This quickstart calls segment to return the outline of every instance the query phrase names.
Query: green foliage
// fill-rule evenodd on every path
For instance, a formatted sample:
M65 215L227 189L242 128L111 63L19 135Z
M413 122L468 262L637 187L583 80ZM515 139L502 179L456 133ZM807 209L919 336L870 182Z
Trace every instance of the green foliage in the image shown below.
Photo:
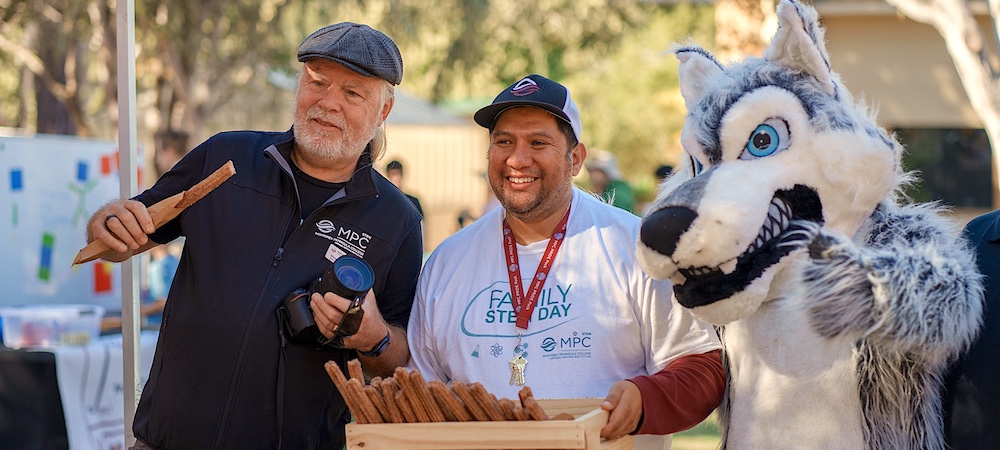
M423 0L163 0L136 1L136 66L140 127L182 129L200 138L199 126L215 132L221 106L242 111L267 110L259 99L283 92L268 79L276 70L292 76L300 67L294 52L303 38L318 28L341 20L368 23L394 37L404 56L404 91L436 101L474 99L473 103L485 104L502 88L529 72L543 74L569 85L583 112L585 142L592 148L606 148L619 156L622 168L633 185L645 186L655 166L677 152L677 132L685 112L676 88L676 60L664 51L676 40L693 34L700 43L711 42L712 7L683 3L669 6L624 0L442 0L432 5ZM114 57L92 46L80 54L80 66L93 68L77 77L80 87L71 102L87 106L83 116L93 121L97 111L114 111L114 99L102 88L115 77ZM0 124L20 121L22 61L0 48L1 61L13 63L0 72L0 98L8 99L0 111ZM95 21L96 15L80 15L76 26L66 33L81 33L74 41L114 46L114 35L108 30L113 13ZM35 2L12 0L12 8L0 16L13 38L42 18ZM112 122L97 123L97 135L114 135ZM252 114L230 120L252 122L224 125L255 128ZM60 0L57 7L64 13L76 2Z
M616 52L584 69L576 72L564 80L571 89L581 110L584 127L584 140L591 149L605 149L616 154L623 174L635 186L654 185L654 171L662 162L677 164L680 152L679 136L686 112L678 87L677 60L669 51L674 43L691 38L706 46L710 45L714 18L711 6L681 3L669 6L648 6L644 25L625 36Z
M529 2L518 0L442 0L430 9L424 0L385 0L365 2L368 11L378 10L383 13L377 25L395 39L403 54L406 71L404 83L406 90L436 101L453 98L486 97L529 73L540 73L554 79L561 79L580 70L615 49L623 36L644 20L643 9L633 1L619 0L540 0Z

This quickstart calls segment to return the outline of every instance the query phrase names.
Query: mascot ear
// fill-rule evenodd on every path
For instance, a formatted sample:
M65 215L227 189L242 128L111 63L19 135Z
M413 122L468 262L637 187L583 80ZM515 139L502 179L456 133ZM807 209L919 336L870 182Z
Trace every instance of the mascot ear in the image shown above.
M692 46L675 49L674 52L680 62L678 70L681 93L688 111L693 110L694 106L703 98L708 88L716 78L722 75L723 68L708 52L701 48Z
M777 9L779 27L765 54L765 59L813 76L830 95L836 96L836 88L824 43L823 29L819 26L816 10L791 0L782 0Z

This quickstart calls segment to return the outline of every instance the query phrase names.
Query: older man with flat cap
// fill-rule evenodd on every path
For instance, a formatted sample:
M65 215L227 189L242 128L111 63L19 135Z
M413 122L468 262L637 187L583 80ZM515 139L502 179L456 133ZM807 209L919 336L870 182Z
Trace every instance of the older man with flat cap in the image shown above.
M406 329L422 255L420 216L402 193L371 166L382 155L380 128L394 104L394 86L402 80L402 60L396 45L384 34L362 24L340 23L315 31L298 48L298 59L303 63L296 95L293 127L287 132L236 131L217 134L195 148L150 188L133 199L114 201L100 208L88 222L88 241L99 239L118 252L106 259L118 262L158 244L185 236L184 252L167 300L152 368L133 421L137 449L342 448L349 411L323 368L330 359L342 365L357 357L370 376L385 376L408 360ZM171 221L155 230L147 206L190 188L231 159L237 174ZM364 303L323 290L316 281L341 272L329 269L334 261L354 261L353 270L366 271L357 259L367 262L372 273L366 282L352 287Z

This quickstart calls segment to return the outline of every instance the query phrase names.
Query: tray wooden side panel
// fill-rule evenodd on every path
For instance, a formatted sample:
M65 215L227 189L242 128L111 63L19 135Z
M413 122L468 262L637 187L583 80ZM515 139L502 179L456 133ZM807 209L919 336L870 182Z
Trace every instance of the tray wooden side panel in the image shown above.
M584 426L573 421L534 421L532 422L463 422L416 423L396 424L349 424L346 429L347 447L351 449L534 449L540 448L563 449L586 449Z
M602 440L600 436L600 431L608 421L610 413L598 407L590 412L576 418L573 422L579 423L584 426L586 446L584 448L587 450L607 450L611 449L618 450L630 450L634 449L634 441L633 436L624 436L620 438L611 440Z
M566 412L577 417L573 420L483 422L454 422L387 424L348 424L346 428L347 448L353 450L381 449L385 448L422 450L431 449L543 449L630 450L634 448L632 435L618 439L602 441L599 432L607 422L609 414L598 406L603 399L539 399L538 401L550 416Z

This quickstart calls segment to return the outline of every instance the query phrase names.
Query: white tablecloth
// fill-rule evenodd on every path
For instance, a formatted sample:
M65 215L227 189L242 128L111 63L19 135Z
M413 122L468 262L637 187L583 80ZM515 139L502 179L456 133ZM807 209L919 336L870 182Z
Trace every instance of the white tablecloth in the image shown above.
M85 346L68 346L50 350L55 354L57 379L64 410L69 448L73 450L125 450L124 417L123 360L122 334L105 336ZM140 336L140 382L143 386L147 380L158 335L157 331L143 331Z

